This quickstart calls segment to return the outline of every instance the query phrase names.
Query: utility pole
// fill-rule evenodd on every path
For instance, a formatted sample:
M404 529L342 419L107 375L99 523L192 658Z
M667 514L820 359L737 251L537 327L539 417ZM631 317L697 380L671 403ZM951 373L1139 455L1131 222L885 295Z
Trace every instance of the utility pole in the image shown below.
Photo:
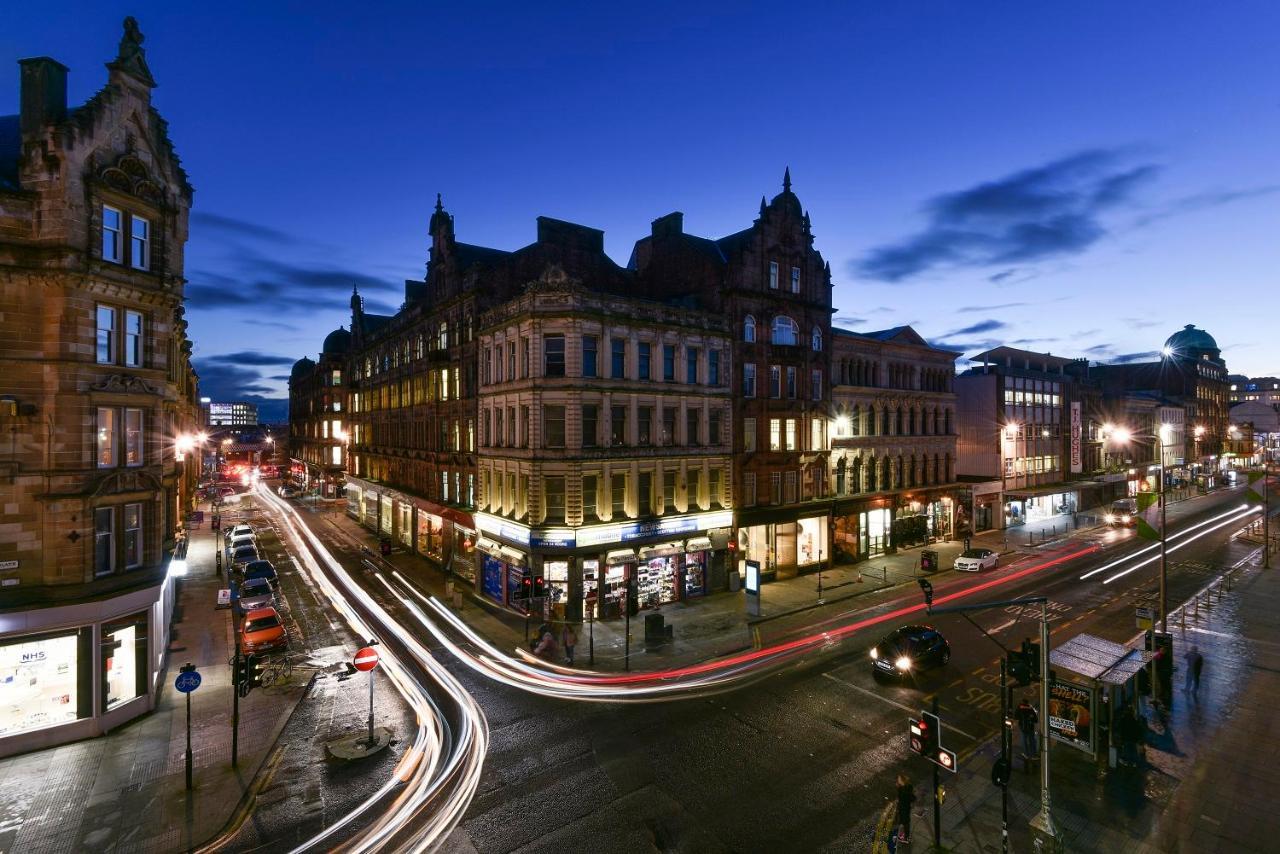
M1008 652L1001 657L1000 683L1002 710L1001 741L1001 766L1003 770L1003 778L1000 784L1002 817L1001 828L1001 854L1008 854L1008 777L1011 767L1010 753L1011 746L1010 694L1007 682Z
M238 633L235 644L235 654L233 660L233 711L231 753L231 766L236 768L238 760L239 701L241 694L241 685L243 677L241 652Z
M940 765L936 761L932 762L933 806L934 832L934 850L941 850L941 792ZM938 713L938 700L936 692L932 701L932 712L936 717ZM940 739L940 731L937 735Z
M1031 822L1031 826L1040 831L1051 840L1056 836L1051 816L1048 700L1049 696L1049 634L1047 616L1047 600L1041 598L1040 655L1040 708L1039 712L1040 728L1041 788L1041 811Z
M1165 482L1165 477L1164 433L1166 425L1161 424L1157 431L1157 440L1159 449L1160 463L1159 467L1160 483L1161 524L1160 539L1159 586L1159 626L1162 633L1167 631L1166 620L1167 613L1166 592L1167 519L1167 506Z

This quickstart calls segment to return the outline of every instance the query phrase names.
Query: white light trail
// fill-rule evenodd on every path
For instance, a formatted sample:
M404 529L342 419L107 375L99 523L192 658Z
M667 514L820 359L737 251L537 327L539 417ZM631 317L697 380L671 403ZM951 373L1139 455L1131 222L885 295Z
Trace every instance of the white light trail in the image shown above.
M1247 509L1248 505L1242 505L1191 526L1175 532L1169 536L1169 541L1175 541L1191 532L1230 516L1242 516L1241 511ZM1155 543L1088 572L1080 576L1078 580L1084 580L1159 548L1159 543Z
M1196 540L1224 527L1234 524L1252 513L1261 511L1261 507L1249 508L1234 517L1183 540L1173 547L1166 547L1166 554L1174 552ZM1113 575L1104 580L1103 585L1108 584L1137 570L1159 560L1159 555Z

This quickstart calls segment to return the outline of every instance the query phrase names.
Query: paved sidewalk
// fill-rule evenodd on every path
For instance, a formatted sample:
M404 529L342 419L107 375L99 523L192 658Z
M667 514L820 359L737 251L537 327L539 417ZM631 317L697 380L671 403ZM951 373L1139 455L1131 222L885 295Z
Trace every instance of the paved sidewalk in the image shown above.
M1153 721L1147 739L1145 759L1138 768L1105 769L1086 754L1056 743L1052 746L1053 816L1067 851L1156 853L1276 850L1280 835L1280 813L1273 805L1280 778L1280 748L1273 706L1280 690L1280 570L1262 570L1260 556L1239 571L1231 590L1198 609L1187 609L1185 629L1178 611L1170 615L1170 627L1174 635L1174 695L1168 728ZM1001 791L990 782L990 770L1000 751L995 738L961 761L959 774L943 776L947 791L942 817L943 842L957 852L986 852L1000 850ZM1034 850L1028 823L1040 810L1038 765L1029 771L1016 759L1009 800L1010 849L1018 852ZM1185 691L1184 654L1194 643L1206 659L1199 695ZM917 820L915 836L932 839L932 814Z
M189 575L179 583L167 665L155 710L105 736L0 760L0 852L106 852L187 850L211 840L233 819L273 749L277 738L304 694L311 674L297 669L287 685L257 690L242 701L238 769L230 767L231 676L228 661L234 648L231 612L215 609L217 589L225 586L225 577L215 574L215 538L207 522L190 533L187 561ZM171 687L179 667L187 661L196 665L204 681L192 695L192 742L195 791L185 790L186 709L184 696Z

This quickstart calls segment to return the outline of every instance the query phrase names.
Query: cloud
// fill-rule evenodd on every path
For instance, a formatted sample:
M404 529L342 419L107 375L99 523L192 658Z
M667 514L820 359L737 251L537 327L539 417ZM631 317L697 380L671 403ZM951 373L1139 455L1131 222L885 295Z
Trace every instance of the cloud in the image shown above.
M854 326L865 325L868 321L864 318L849 316L837 316L832 319L833 325L846 326Z
M225 354L202 357L205 363L217 363L223 365L271 366L292 366L297 361L296 357L275 355L253 350L248 350Z
M1112 361L1118 364L1122 364L1142 361L1156 358L1160 355L1160 351L1146 351L1144 352L1121 354L1113 357Z
M1132 223L1136 227L1143 227L1175 216L1197 212L1244 200L1248 200L1273 194L1280 190L1280 186L1275 184L1240 190L1210 190L1177 198L1162 205L1161 209L1153 211L1138 218Z
M265 327L276 328L292 332L297 332L301 330L295 325L274 321L267 321L249 318L245 318L242 322L246 324Z
M197 232L204 230L215 232L225 237L241 237L281 244L294 245L299 242L296 238L280 230L235 218L201 211L197 211L190 214L191 228Z
M937 348L965 353L974 353L983 352L1001 346L1003 342L993 339L965 341L954 341L944 338L929 341L930 345Z
M957 313L964 313L985 312L1020 307L1030 306L1033 303L1023 302L1012 302L1002 304L983 306L967 306L956 309Z
M952 331L945 337L971 335L998 330L1006 327L1007 323L992 319L988 319L963 328Z
M365 298L365 309L377 313L393 313L402 292L390 283L358 271L332 266L292 263L264 256L251 250L236 252L227 271L200 269L192 272L185 293L189 308L196 310L249 309L266 316L285 314L310 314L323 310L348 310L353 286L357 286Z
M264 378L256 371L237 366L207 359L195 359L194 366L199 378L200 394L216 400L225 401L245 399L247 395L261 395L277 393L277 389L264 383Z
M1030 263L1084 252L1108 234L1101 215L1130 202L1161 170L1154 164L1125 165L1127 155L1118 149L1091 149L961 190L936 196L925 204L926 226L921 232L893 243L874 248L849 264L855 276L898 283L940 268L999 266ZM1016 268L995 274L997 283L1014 274Z
M1093 355L1096 354L1108 354L1114 352L1114 348L1110 345L1097 345L1084 349L1083 352Z
M1160 321L1134 317L1126 317L1121 320L1128 326L1137 329L1156 327L1164 324Z

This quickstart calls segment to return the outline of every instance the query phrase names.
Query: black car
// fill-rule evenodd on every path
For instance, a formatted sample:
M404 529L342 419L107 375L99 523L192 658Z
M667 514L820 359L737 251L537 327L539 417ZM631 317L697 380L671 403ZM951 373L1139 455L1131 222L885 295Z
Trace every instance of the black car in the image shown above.
M903 677L930 668L948 664L951 655L949 644L939 631L930 626L914 625L900 627L883 638L869 651L873 664L873 673L877 676Z

